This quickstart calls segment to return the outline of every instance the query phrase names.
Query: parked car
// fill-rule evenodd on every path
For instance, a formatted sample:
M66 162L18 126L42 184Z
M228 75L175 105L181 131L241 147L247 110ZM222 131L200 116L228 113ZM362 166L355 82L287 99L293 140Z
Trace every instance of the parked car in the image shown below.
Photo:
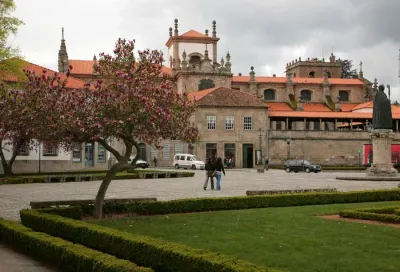
M312 172L317 173L321 171L321 166L312 164L312 163L306 160L290 160L286 161L284 166L284 170L288 173L292 171L295 172L295 173L304 171L304 172L308 173Z
M194 170L199 169L204 170L205 168L205 163L202 161L196 156L192 154L175 154L173 163L172 167L173 166L177 169L181 168L188 169L190 168Z
M144 169L149 167L149 163L146 161L138 159L136 163L136 167L139 168L140 168ZM134 156L131 156L129 160L130 161L132 161L134 158Z

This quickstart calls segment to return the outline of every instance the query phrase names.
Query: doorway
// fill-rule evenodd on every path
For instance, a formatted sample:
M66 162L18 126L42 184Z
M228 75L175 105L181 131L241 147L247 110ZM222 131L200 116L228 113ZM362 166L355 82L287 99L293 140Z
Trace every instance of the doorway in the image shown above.
M139 146L139 159L144 160L142 161L147 161L147 159L146 144L144 143L140 143Z
M243 168L253 168L253 144L243 144Z
M94 144L92 143L85 143L85 167L93 167L94 165L94 147L93 149Z

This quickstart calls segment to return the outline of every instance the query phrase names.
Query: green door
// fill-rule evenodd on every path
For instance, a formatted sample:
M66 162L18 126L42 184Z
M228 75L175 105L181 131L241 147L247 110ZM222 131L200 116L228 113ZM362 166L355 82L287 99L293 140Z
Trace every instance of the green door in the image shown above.
M243 151L242 149L243 155L243 168L253 168L253 144L243 144Z

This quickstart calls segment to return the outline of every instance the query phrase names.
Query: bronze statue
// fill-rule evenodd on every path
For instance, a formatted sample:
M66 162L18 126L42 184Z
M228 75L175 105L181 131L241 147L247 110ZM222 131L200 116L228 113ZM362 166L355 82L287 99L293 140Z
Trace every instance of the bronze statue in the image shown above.
M391 104L384 91L385 88L384 85L380 85L378 90L375 96L373 107L373 111L372 128L375 129L392 129L392 117Z

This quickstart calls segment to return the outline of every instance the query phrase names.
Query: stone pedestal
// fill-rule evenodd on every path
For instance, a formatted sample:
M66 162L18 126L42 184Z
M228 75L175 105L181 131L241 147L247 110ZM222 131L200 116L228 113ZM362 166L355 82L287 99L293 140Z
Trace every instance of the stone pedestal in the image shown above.
M394 136L392 129L375 129L371 131L370 136L372 140L373 150L373 162L370 168L367 169L367 176L394 176L398 175L398 171L393 167L392 160L391 148L392 140Z

